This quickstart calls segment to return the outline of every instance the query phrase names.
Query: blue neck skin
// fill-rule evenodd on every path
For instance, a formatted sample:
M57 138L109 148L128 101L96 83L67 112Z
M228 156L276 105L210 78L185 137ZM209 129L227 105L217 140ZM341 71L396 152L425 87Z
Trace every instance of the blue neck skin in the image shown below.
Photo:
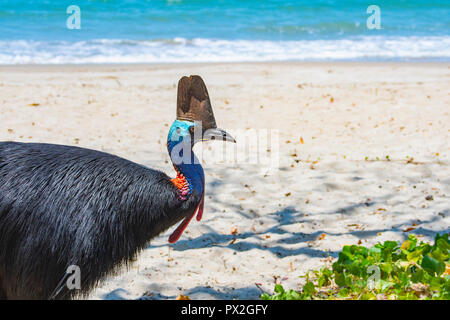
M189 193L190 195L194 189L199 195L202 195L204 191L204 181L205 181L203 169L198 159L195 155L192 149L193 145L191 141L190 127L195 126L195 122L175 120L170 129L168 135L167 146L170 157L174 166L178 172L184 175L189 185Z

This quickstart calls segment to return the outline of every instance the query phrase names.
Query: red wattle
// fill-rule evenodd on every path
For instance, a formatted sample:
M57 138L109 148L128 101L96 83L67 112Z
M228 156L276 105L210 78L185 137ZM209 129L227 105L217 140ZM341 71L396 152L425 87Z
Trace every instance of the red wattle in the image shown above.
M191 220L195 213L189 217L186 217L182 222L176 229L169 237L169 243L174 243L179 240L179 239Z
M169 243L174 243L179 240L179 239L186 228L197 211L197 221L200 221L202 217L204 205L204 193L196 210L190 217L186 217L181 223L169 237Z
M203 192L201 200L197 209L197 218L196 216L197 221L200 221L202 218L204 207L204 194Z

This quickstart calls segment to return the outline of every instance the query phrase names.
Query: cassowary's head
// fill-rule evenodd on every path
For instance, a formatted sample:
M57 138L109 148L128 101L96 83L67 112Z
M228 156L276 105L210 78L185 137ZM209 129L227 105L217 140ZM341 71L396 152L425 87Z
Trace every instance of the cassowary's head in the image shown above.
M169 132L167 144L168 150L173 164L177 172L177 178L171 180L179 190L178 200L184 201L188 199L188 195L194 191L201 197L198 204L197 211L197 220L201 219L203 212L205 181L203 169L191 149L197 141L222 140L236 142L234 138L225 131L221 129L217 128L208 93L205 85L200 76L181 77L178 86L177 118L172 125ZM194 212L183 220L169 238L169 242L173 243L177 241L195 214Z
M224 130L217 128L207 89L205 84L200 76L195 75L188 77L184 76L179 81L178 86L177 109L177 118L170 128L168 139L168 144L177 143L181 141L190 141L192 147L198 141L220 140L236 142L234 138Z

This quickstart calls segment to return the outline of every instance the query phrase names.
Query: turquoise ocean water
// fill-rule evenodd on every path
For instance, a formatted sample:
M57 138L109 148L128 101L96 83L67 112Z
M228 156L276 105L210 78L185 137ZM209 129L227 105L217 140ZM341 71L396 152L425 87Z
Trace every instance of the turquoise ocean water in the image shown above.
M323 1L235 0L189 0L109 1L105 0L79 1L12 1L0 0L0 64L46 63L126 63L252 61L282 61L365 60L450 61L450 1L421 0L366 1L334 0ZM80 7L80 29L68 29L65 22L70 15L65 11L71 4ZM371 14L365 11L371 4L380 7L380 29L369 29L365 22Z

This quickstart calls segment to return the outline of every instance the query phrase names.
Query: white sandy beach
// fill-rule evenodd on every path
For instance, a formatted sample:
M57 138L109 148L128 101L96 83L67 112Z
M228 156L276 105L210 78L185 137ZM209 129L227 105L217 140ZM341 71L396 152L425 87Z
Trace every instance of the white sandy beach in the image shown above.
M194 299L258 299L262 289L271 293L276 280L287 288L297 288L305 272L335 258L343 245L361 243L368 246L384 240L405 240L410 232L430 242L436 232L450 232L450 63L289 63L46 66L0 66L0 141L43 142L74 145L106 151L175 175L165 145L168 129L175 117L177 82L182 75L200 74L207 85L218 125L236 136L238 143L243 144L242 133L249 130L279 130L279 145L259 148L260 157L279 151L279 169L268 172L264 165L245 162L221 163L204 155L204 167L207 181L205 210L202 222L192 221L179 241L170 247L167 240L174 227L152 241L130 268L109 277L91 294L90 299L174 299L181 294ZM224 144L220 142L209 142L202 147L219 153Z

